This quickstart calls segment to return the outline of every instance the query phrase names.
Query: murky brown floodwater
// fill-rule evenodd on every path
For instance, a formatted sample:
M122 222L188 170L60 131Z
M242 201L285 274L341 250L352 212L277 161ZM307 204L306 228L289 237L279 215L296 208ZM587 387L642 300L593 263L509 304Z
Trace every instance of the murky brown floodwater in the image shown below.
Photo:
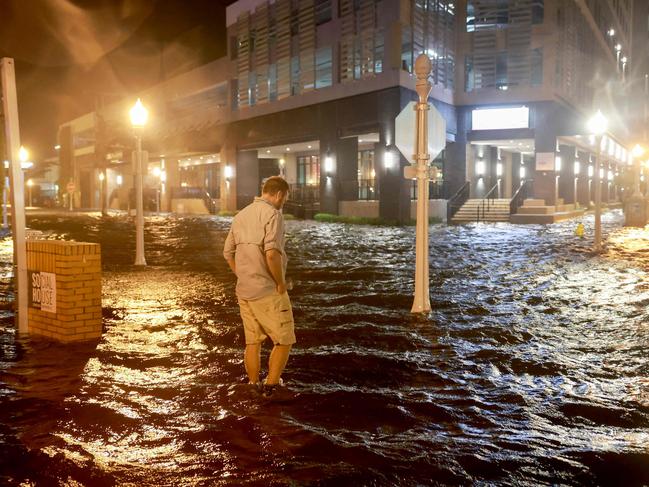
M62 346L34 339L16 339L10 312L0 315L0 484L177 486L216 485L370 485L497 484L522 485L620 483L625 485L649 483L649 230L623 230L619 211L603 215L608 249L601 257L589 253L590 240L573 237L575 221L546 226L479 225L431 228L431 294L434 311L425 318L410 315L415 237L413 228L380 228L288 221L288 246L299 341L284 377L297 397L284 403L263 403L243 385L242 334L231 276L220 254L229 218L147 218L147 269L133 269L134 229L127 219L32 217L27 223L56 237L103 244L105 336L97 346ZM9 294L11 246L7 239L0 249L0 293Z

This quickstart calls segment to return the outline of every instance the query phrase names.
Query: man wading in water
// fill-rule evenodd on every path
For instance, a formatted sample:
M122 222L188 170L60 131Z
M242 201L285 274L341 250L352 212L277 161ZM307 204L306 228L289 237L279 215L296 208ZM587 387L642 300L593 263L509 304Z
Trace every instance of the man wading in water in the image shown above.
M284 249L284 221L281 210L288 197L289 186L283 178L275 176L268 179L262 187L262 197L255 197L254 201L235 216L225 242L223 254L230 267L237 277L236 291L243 323L246 343L244 361L250 384L256 384L261 390L263 396L269 398L279 384L282 372L287 362L291 347L295 342L293 314L285 279L287 259ZM268 335L275 345L270 355L268 375L263 385L259 382L261 344Z

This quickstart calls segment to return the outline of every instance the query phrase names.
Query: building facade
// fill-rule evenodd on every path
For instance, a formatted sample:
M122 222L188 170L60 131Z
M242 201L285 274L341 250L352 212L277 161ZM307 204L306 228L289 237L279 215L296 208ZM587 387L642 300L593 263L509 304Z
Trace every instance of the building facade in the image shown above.
M430 184L432 214L446 216L445 203L464 187L476 198L497 192L499 197L511 198L525 185L531 196L551 205L566 203L588 205L593 198L595 146L585 127L587 118L598 108L609 117L609 131L602 144L604 201L619 200L630 158L629 147L634 135L627 121L624 98L632 66L626 50L632 39L632 5L630 1L563 0L241 0L227 8L227 56L176 77L139 95L151 112L152 122L143 137L149 153L148 187L153 188L162 210L178 210L178 198L186 193L206 193L223 210L239 210L257 195L265 177L281 173L293 187L289 210L306 217L315 212L377 217L405 222L414 214L414 181L404 178L403 169L408 163L395 147L395 117L415 98L414 59L423 52L432 60L430 101L446 120L446 148L433 160L441 176ZM60 130L63 175L80 182L81 199L87 191L95 200L81 202L96 206L98 172L104 171L106 194L131 181L130 138L125 120L130 99L64 125ZM102 150L102 130L114 134L107 137Z

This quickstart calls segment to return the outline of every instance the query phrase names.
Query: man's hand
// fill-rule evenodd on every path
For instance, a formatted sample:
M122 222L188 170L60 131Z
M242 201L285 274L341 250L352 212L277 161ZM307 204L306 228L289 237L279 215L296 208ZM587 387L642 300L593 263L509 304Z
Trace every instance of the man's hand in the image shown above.
M275 249L271 249L266 251L265 255L268 268L277 286L277 291L280 295L286 292L286 284L283 277L282 264L282 257L279 251Z

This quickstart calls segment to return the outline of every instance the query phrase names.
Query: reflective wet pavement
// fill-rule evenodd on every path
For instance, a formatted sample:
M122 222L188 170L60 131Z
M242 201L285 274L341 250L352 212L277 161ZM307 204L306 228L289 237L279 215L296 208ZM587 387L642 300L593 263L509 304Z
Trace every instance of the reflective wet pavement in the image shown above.
M589 252L590 240L574 237L575 221L546 226L479 225L431 227L431 293L433 312L425 318L410 315L415 228L381 228L287 221L289 272L296 285L292 293L299 340L284 376L294 396L266 404L246 387L241 356L243 338L234 293L234 280L220 254L229 218L147 218L147 269L133 268L134 229L127 219L32 217L27 223L53 237L102 243L105 335L98 345L60 346L38 339L15 339L11 312L0 315L0 484L69 485L380 485L491 484L520 485L621 483L628 485L649 483L649 276L649 230L623 229L619 211L604 214L604 235L610 244L600 257ZM9 294L11 246L7 239L0 248L0 296ZM587 234L592 230L592 217L585 219Z

